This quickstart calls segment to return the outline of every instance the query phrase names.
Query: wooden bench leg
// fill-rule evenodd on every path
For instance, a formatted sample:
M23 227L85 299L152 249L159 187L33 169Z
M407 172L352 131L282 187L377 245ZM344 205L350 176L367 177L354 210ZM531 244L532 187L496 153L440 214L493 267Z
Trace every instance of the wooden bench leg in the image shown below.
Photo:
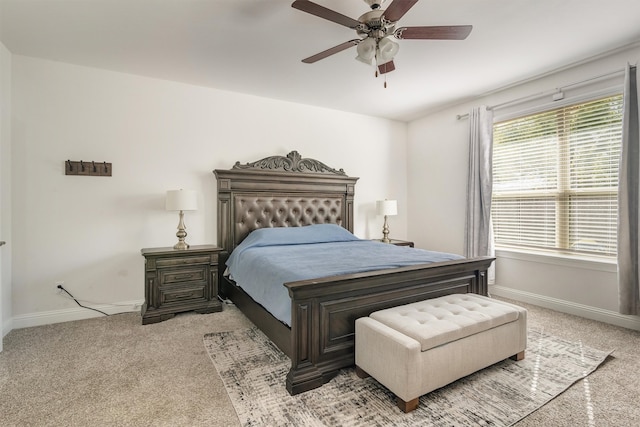
M524 359L525 355L525 351L522 351L510 357L510 359L514 360L515 361L519 361Z
M369 377L370 375L359 367L357 365L355 368L356 375L360 378L364 378L362 379Z
M397 405L402 411L406 413L410 412L414 410L418 407L419 398L418 397L409 401L405 401L398 397L397 398Z

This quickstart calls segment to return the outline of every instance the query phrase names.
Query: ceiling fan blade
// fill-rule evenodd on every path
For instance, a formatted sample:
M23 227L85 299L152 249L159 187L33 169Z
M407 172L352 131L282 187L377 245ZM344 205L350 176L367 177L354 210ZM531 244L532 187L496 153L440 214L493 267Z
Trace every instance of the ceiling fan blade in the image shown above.
M392 71L395 70L395 66L393 60L386 63L378 65L378 69L380 74L384 74Z
M399 39L419 39L454 40L463 40L469 35L473 27L470 25L463 25L459 26L433 26L411 27L403 27L399 28L394 32L394 36Z
M394 0L384 11L383 17L392 22L396 22L402 18L405 14L418 0Z
M354 29L362 23L356 20L344 15L307 0L297 0L292 3L293 8L297 9L328 20L347 27Z
M354 39L333 47L310 57L306 58L301 61L304 63L313 63L344 50L360 43L361 39Z

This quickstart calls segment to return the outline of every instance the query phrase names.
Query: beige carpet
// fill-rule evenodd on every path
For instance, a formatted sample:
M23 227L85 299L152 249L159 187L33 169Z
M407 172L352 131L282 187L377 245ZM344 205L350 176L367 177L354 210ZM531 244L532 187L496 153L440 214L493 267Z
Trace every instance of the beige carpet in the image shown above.
M237 418L225 390L202 345L202 336L211 330L227 331L252 325L235 307L228 307L224 312L205 315L187 313L157 324L141 325L141 314L132 313L16 330L7 335L0 358L0 426L101 426L238 426Z
M203 315L187 313L161 323L143 326L138 312L37 327L12 330L4 339L4 350L0 355L0 426L210 426L215 427L238 426L239 422L225 388L202 343L204 334L245 329L253 326L234 306L224 306L224 312ZM581 341L587 346L603 349L615 349L613 356L588 377L588 383L580 381L546 405L515 425L519 427L631 426L640 418L640 332L588 320L521 303L529 310L528 322L530 326L571 341Z
M526 358L518 362L508 359L421 397L419 407L407 415L396 407L394 395L372 378L362 379L357 377L353 369L344 369L328 383L317 389L291 397L285 389L285 380L291 361L256 327L243 330L208 334L204 338L204 344L226 387L243 426L287 426L291 425L368 427L401 426L510 426L534 411L595 370L611 353L586 347L580 342L572 342L529 329Z

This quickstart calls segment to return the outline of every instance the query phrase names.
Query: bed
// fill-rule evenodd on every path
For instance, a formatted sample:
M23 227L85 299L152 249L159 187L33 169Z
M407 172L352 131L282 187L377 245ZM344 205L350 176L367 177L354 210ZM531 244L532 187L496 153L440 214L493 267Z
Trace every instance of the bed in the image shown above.
M320 386L331 379L340 369L354 365L354 320L382 309L449 294L471 292L487 296L487 270L494 258L490 257L466 258L301 280L283 283L288 295L290 304L290 324L277 318L256 302L242 288L226 275L219 276L219 290L221 297L229 299L291 359L291 368L286 379L286 387L290 394L297 394ZM218 246L224 249L222 263L226 261L235 248L239 246L252 231L272 227L301 227L316 224L336 224L353 233L355 186L358 178L350 177L341 169L334 169L319 161L303 157L294 151L285 156L272 156L253 162L242 164L238 162L229 170L213 170L217 180L217 228Z

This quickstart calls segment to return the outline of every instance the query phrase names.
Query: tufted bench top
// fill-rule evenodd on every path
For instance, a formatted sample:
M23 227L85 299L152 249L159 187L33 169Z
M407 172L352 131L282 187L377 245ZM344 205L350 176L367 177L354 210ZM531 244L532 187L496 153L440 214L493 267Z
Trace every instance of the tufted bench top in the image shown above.
M472 293L468 294L454 294L391 308L371 313L370 317L414 339L419 342L423 351L511 322L517 321L524 309L499 301L495 301L490 298Z

